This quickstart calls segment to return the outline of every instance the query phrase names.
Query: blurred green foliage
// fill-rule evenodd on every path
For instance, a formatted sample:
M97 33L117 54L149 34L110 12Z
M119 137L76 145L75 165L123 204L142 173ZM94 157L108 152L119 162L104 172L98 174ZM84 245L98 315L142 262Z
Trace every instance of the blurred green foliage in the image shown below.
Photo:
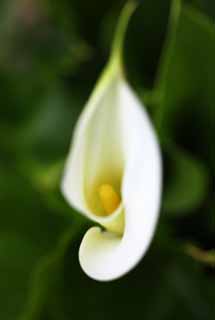
M160 138L164 161L164 188L162 212L155 238L147 255L136 269L124 278L111 283L99 283L87 278L78 265L77 253L81 238L89 223L66 204L60 193L59 186L64 161L67 154L74 125L98 76L107 60L114 30L120 11L125 1L41 0L1 0L0 8L0 175L0 320L27 320L112 319L138 317L146 319L213 319L215 312L214 270L206 256L211 254L215 241L215 212L214 189L215 159L214 135L215 129L215 24L215 0L146 0L141 2L129 25L124 49L125 67L128 79L148 109ZM201 249L196 251L186 250L188 243Z

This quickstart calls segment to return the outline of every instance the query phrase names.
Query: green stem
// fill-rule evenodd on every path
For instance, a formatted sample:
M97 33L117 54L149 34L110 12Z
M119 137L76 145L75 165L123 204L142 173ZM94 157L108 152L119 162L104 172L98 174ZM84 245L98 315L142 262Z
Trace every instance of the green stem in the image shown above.
M119 18L119 22L117 24L111 52L110 61L116 64L121 68L122 68L123 52L123 46L127 29L130 18L132 15L137 6L137 5L136 1L132 0L127 2L127 3L122 10L121 14Z

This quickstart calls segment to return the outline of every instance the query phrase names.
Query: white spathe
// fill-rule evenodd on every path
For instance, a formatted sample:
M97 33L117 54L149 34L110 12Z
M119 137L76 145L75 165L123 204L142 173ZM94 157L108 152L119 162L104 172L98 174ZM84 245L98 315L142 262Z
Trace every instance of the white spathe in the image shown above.
M129 271L138 263L145 253L151 241L158 218L160 205L162 172L161 163L161 157L158 142L150 120L143 106L127 83L120 69L114 63L109 65L85 107L76 127L70 152L68 159L62 184L62 192L70 204L83 214L103 227L96 226L88 230L82 241L79 252L79 258L81 266L87 275L94 279L102 281L112 280L120 277ZM99 186L106 183L113 186L116 191L120 194L121 202L117 209L111 214L105 215L99 200L98 193Z

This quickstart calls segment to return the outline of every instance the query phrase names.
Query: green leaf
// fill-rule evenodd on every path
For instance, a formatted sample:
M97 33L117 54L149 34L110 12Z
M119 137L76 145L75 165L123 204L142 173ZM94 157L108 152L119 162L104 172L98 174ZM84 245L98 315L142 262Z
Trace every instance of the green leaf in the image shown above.
M89 317L95 319L116 319L120 318L129 319L133 317L137 318L140 314L144 319L149 320L157 319L162 320L180 319L182 313L184 318L193 320L210 319L213 313L213 286L209 276L203 274L201 269L196 267L192 260L179 254L175 257L175 253L166 251L158 251L155 246L137 268L133 272L115 282L102 283L94 281L85 276L81 270L76 257L78 248L80 243L80 236L64 251L64 255L58 256L59 260L54 263L50 263L48 268L43 268L45 278L49 294L43 296L44 300L40 304L39 312L33 313L27 317L20 320L43 320L47 319L54 320L60 319L67 320L74 318L84 319ZM55 268L56 264L62 267Z
M60 84L58 86L54 85L52 89L46 92L46 94L41 97L41 102L37 105L37 109L32 113L31 117L22 127L17 133L16 138L18 148L17 152L21 160L24 159L33 159L43 164L48 162L51 163L58 161L62 161L65 157L69 146L74 125L82 106L83 100L78 92L73 92L72 97L63 90L61 89Z
M31 274L41 259L54 249L59 238L69 226L73 224L73 217L68 218L56 214L44 205L39 193L35 191L27 181L17 173L13 167L8 168L5 164L4 170L0 170L1 177L0 182L1 193L0 196L1 209L0 224L0 318L6 320L17 319L25 307L26 300L28 295Z
M215 93L213 85L215 81L215 64L214 60L215 52L215 27L208 17L198 11L187 5L181 5L180 0L175 0L172 7L168 33L155 88L155 93L157 103L155 113L155 120L160 133L161 139L170 139L177 144L203 160L210 168L214 168L214 145L211 140L213 133L215 115L214 103L215 105Z
M212 0L188 0L188 2L192 4L192 5L196 7L203 12L213 19L214 19L215 15L215 2Z
M202 164L198 161L192 156L185 152L177 148L170 147L167 153L165 167L165 174L166 178L165 182L163 204L163 208L165 212L168 212L172 215L182 215L186 213L191 213L201 205L207 194L208 190L208 178L207 171Z
M66 253L77 235L83 227L81 224L76 224L72 229L70 228L63 234L56 247L51 253L41 260L33 275L31 289L28 300L26 305L25 310L19 320L26 320L41 319L41 309L43 311L44 303L52 293L52 291L59 282L61 278L64 271L63 268L63 263ZM77 252L74 253L74 259L77 259ZM54 307L57 309L57 305Z
M154 79L157 69L161 52L163 47L163 43L165 39L166 31L168 22L169 12L171 0L165 0L161 1L153 0L144 0L143 2L139 1L139 5L130 21L125 43L125 48L124 52L127 75L131 83L138 92L138 93L145 92L145 89L151 89L154 83Z

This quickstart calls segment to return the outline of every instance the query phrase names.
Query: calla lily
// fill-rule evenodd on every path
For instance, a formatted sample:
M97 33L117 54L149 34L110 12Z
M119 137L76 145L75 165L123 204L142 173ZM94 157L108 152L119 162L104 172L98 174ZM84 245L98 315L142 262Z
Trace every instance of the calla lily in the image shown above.
M140 260L146 252L152 239L159 213L161 189L161 160L158 142L147 112L126 81L122 69L118 54L114 54L110 61L84 109L77 124L66 166L62 184L62 191L68 202L80 212L99 225L89 229L82 240L79 252L79 259L82 268L89 277L102 281L112 280L120 277L133 268ZM123 17L124 29L131 12L127 9Z

